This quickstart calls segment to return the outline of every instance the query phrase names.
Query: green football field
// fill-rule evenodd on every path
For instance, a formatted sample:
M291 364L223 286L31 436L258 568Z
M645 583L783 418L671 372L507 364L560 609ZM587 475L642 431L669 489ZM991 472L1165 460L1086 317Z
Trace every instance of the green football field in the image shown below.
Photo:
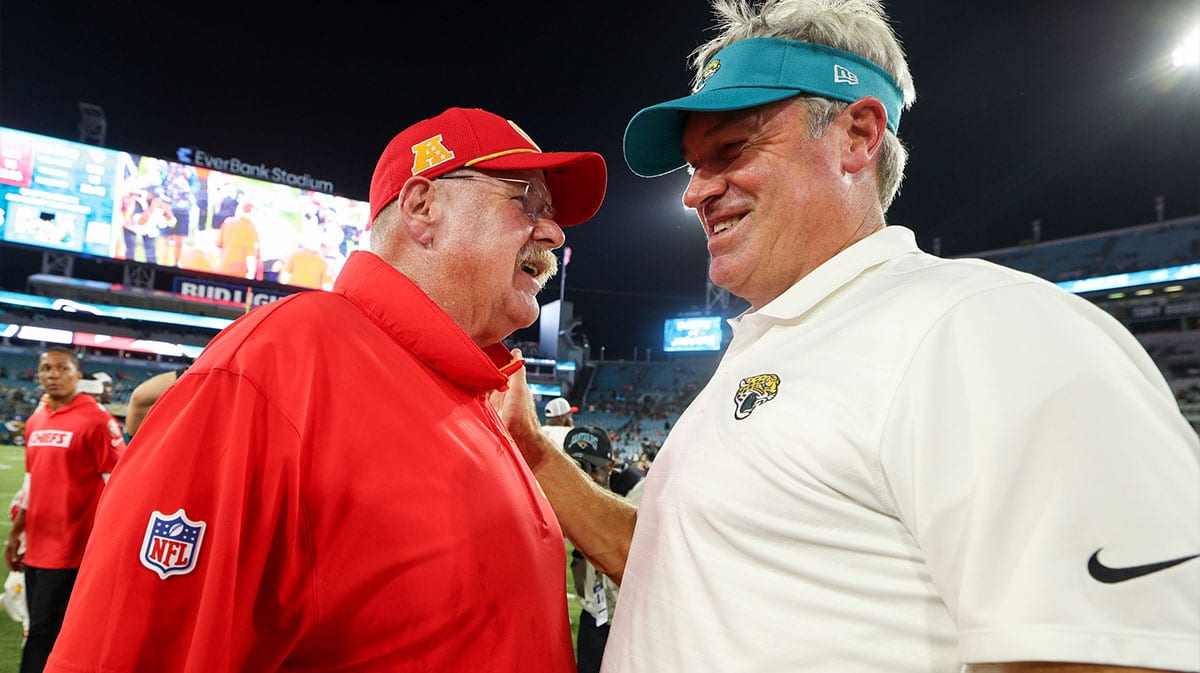
M0 504L5 509L0 517L0 540L6 540L11 527L11 521L8 515L8 506L12 497L19 488L23 479L24 469L24 452L22 447L4 444L0 444ZM11 619L7 613L0 609L0 673L18 673L22 643L22 628L20 623ZM7 578L8 569L0 562L0 578Z
M7 513L7 508L12 496L21 485L24 471L24 449L16 446L0 444L0 503L6 510L0 518L0 540L5 540L12 525ZM17 673L19 668L22 639L22 626L0 610L0 673ZM574 640L580 609L579 605L568 583L567 589L568 607L571 623L572 637ZM7 568L3 568L0 578L7 578ZM566 557L570 558L569 546Z

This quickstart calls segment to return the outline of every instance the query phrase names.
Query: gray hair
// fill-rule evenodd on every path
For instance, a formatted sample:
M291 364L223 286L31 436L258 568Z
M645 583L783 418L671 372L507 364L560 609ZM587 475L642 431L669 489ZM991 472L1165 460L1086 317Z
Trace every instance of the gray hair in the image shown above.
M891 28L880 0L765 0L757 10L752 5L752 0L713 0L712 10L717 20L718 36L698 47L692 54L696 84L700 82L703 69L717 51L739 40L761 37L790 39L819 44L854 53L871 60L893 76L903 95L903 108L910 108L916 96L914 85L899 39ZM878 186L880 201L885 213L899 191L908 152L893 131L887 130L879 153L878 168ZM808 106L810 131L812 137L820 137L831 122L849 104L820 97L803 95L798 97Z

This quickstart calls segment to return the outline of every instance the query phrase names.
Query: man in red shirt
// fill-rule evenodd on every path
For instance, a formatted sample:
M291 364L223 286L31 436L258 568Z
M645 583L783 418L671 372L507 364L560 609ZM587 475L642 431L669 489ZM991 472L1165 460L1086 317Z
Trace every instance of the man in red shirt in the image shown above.
M489 399L523 364L501 341L538 318L538 293L557 268L552 250L564 244L563 228L588 220L600 207L606 184L606 164L596 152L544 153L514 123L484 110L453 108L401 131L384 150L372 178L370 249L352 252L330 292L303 292L251 311L222 332L151 408L105 493L72 604L47 670L59 673L337 671L341 673L460 671L571 673L575 670L565 595L565 547L558 522Z
M280 283L316 289L328 289L332 281L332 274L327 260L319 251L319 245L305 244L301 243L288 257L279 278Z
M238 205L235 217L227 219L221 227L217 243L221 251L218 273L250 279L259 278L258 270L260 259L260 241L256 224L253 203L244 202Z
M30 417L25 427L26 450L25 501L17 515L5 546L6 561L11 571L24 567L30 623L20 669L21 673L40 673L57 639L92 527L101 490L125 446L119 423L93 398L76 390L82 375L75 352L53 346L39 355L37 372L47 400ZM25 534L25 553L23 559L18 556L21 533Z

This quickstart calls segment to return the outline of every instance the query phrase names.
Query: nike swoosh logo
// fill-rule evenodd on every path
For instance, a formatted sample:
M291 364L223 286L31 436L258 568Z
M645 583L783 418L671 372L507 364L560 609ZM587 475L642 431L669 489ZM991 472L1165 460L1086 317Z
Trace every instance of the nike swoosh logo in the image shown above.
M1166 569L1199 557L1200 553L1174 559L1142 565L1118 568L1106 566L1097 558L1102 549L1097 549L1088 560L1088 571L1092 578L1100 582L1108 584L1117 583L1137 578Z

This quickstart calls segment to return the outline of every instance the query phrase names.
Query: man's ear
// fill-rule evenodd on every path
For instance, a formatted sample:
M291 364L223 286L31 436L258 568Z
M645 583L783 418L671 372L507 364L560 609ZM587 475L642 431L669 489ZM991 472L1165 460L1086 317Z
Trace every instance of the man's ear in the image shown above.
M440 208L435 199L436 190L431 180L417 175L405 182L397 198L397 207L404 213L400 219L410 237L419 245L423 247L432 239Z
M876 98L867 96L851 104L842 113L846 121L846 131L849 141L845 148L843 156L843 169L848 173L857 173L870 164L879 151L886 133L887 113L883 103Z

